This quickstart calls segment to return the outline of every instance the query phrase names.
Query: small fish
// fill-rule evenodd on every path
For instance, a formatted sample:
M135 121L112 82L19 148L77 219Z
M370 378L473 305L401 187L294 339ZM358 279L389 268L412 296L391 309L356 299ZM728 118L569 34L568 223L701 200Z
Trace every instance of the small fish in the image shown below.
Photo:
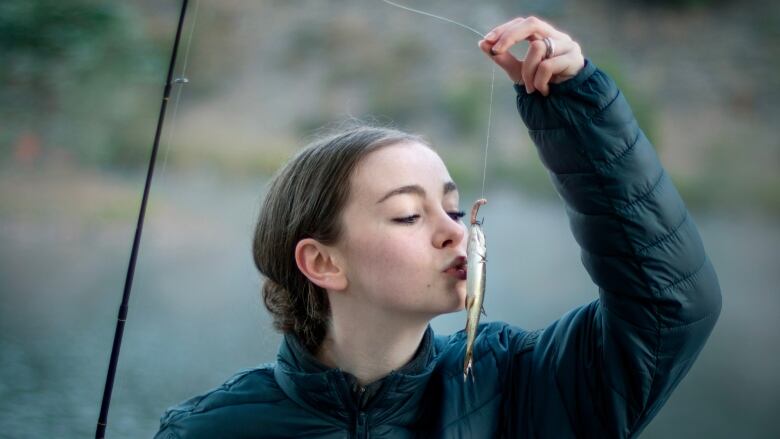
M473 361L473 346L476 336L477 328L481 314L484 314L483 304L486 276L486 246L481 224L477 219L477 213L480 207L488 202L484 199L478 199L472 208L471 215L471 224L469 230L467 248L467 292L465 306L467 313L466 333L467 337L466 352L464 362L464 383L470 373L474 381L472 369Z

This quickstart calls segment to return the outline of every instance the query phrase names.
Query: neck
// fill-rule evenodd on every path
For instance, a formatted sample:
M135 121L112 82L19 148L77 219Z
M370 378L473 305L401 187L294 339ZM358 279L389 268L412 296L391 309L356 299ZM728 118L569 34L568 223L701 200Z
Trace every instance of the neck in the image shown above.
M365 309L358 309L354 306L341 306L337 303L331 302L331 321L325 338L316 356L324 364L330 367L336 367L355 376L361 385L366 385L375 381L402 367L412 359L420 344L430 320L420 317L408 319L401 318L397 315L388 315L380 311L371 312Z

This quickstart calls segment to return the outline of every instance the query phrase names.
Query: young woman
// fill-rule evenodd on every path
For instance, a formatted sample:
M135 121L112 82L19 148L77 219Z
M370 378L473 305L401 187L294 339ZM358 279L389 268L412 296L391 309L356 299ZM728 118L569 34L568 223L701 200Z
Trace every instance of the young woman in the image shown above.
M254 242L255 263L266 279L263 289L264 301L284 335L277 362L239 373L218 388L166 411L158 438L351 437L485 437L596 438L638 436L692 365L717 320L722 302L718 282L691 217L613 81L584 57L577 43L545 22L531 17L513 19L490 32L478 45L516 84L518 109L563 200L587 270L599 289L599 299L569 312L546 329L530 332L502 322L481 323L474 349L474 381L463 381L464 332L443 336L434 335L428 323L434 316L464 309L466 236L457 188L437 153L419 137L390 129L359 127L310 144L275 175L260 215ZM524 60L517 60L507 49L523 39L531 42Z

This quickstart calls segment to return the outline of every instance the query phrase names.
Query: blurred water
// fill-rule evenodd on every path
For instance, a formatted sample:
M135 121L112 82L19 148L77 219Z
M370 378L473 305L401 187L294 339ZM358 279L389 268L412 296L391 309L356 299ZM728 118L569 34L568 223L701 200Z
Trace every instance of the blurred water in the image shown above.
M259 299L259 281L250 257L251 234L264 184L261 180L238 183L203 174L167 174L156 183L143 238L109 419L108 437L150 437L157 430L159 417L166 407L217 385L238 369L273 360L280 337L272 331ZM2 437L85 437L94 433L133 230L130 221L121 224L95 222L87 226L68 224L54 218L36 223L0 220L0 421ZM767 220L693 214L717 271L724 294L724 309L719 323L695 366L642 437L647 438L686 438L777 437L779 431L773 417L780 409L780 357L777 348L780 331L777 262L780 228ZM488 291L485 306L489 320L502 320L528 328L543 327L568 310L596 298L596 291L582 265L561 204L529 198L511 190L489 190L490 204L483 209L490 255ZM463 314L452 314L433 321L436 332L449 333L463 328ZM463 194L464 206L474 196Z

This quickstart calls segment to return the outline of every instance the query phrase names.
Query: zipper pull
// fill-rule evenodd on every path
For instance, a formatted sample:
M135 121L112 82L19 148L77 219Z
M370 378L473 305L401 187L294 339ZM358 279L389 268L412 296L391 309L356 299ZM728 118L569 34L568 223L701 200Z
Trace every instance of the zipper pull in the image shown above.
M360 386L358 390L358 405L361 410L366 402L363 399L366 391L366 387Z

